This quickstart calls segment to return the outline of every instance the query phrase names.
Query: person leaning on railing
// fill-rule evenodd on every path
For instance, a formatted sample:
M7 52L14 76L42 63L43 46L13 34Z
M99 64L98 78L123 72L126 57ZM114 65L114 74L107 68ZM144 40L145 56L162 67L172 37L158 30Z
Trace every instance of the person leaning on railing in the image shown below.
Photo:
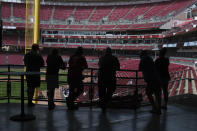
M147 84L146 91L146 93L150 102L152 106L152 110L149 112L154 113L155 113L159 115L161 114L161 83L161 79L160 79L158 74L154 63L152 58L151 58L146 50L142 50L140 56L139 71L142 71L144 79ZM154 95L155 97L152 96Z
M39 50L39 45L37 44L33 44L32 47L31 51L26 54L25 53L24 59L24 63L26 67L26 71L29 72L40 72L40 69L43 65L44 67L44 62L43 58L40 53ZM33 97L35 88L40 87L40 75L38 74L34 75L26 75L27 84L28 90L27 89L28 99L28 106L31 107L35 105L32 102Z
M47 83L47 87L48 103L48 109L50 110L55 108L54 99L54 94L55 88L59 88L58 79L58 75L59 69L64 69L66 68L66 64L64 63L62 58L59 54L58 50L57 49L53 49L51 53L52 54L49 54L46 61L47 65L46 79Z
M74 103L75 100L79 97L82 92L83 94L84 88L83 81L84 77L82 73L84 69L88 68L88 65L86 59L83 55L83 49L82 47L78 47L74 54L71 56L68 62L69 67L68 70L68 76L67 80L69 85L69 95L66 100L67 105L68 109L69 110L73 110L78 108Z
M169 58L165 56L167 51L167 49L166 48L162 48L159 53L159 58L157 58L155 62L156 68L161 79L161 88L163 92L164 98L164 106L163 104L162 109L167 110L168 96L168 84L170 80L170 76L168 68L170 63L169 62Z
M115 92L116 88L116 71L120 69L120 65L119 61L116 56L112 55L112 52L110 47L106 48L105 53L102 57L99 58L99 64L98 62L99 67L98 78L99 98L99 103L101 108L103 112L104 113L105 113L107 106L111 99L114 92Z

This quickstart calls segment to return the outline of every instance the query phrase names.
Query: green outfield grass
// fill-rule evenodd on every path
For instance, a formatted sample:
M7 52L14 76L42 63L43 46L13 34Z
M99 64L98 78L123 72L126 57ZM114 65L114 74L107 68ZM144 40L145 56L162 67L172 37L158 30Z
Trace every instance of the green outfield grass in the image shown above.
M21 89L20 76L11 76L11 79L18 79L16 83L16 81L12 81L11 84L11 96L15 96L19 97L21 94ZM7 96L7 81L1 81L0 84L0 98ZM42 79L41 85L38 89L39 91L43 91L47 89L47 87L45 79L45 75L41 75L41 81ZM62 82L67 82L67 75L66 77L67 72L62 70L60 70L59 74L64 74L64 76L59 76L59 81ZM25 81L24 90L24 96L27 97L27 85ZM11 98L10 102L15 103L20 103L20 100L12 99ZM9 101L7 100L0 100L0 103L6 103ZM8 77L4 75L0 75L0 79L4 78L4 79ZM20 69L21 70L16 69L18 70L13 70L17 72L24 71ZM63 84L59 84L60 86Z

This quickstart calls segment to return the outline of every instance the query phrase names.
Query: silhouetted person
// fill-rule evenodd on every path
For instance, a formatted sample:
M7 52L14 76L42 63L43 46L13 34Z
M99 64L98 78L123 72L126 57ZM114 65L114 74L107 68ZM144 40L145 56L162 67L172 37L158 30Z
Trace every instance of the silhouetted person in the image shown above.
M169 62L169 58L167 57L165 57L166 51L167 51L166 48L162 48L159 53L159 58L156 59L155 63L157 71L161 79L161 88L163 92L164 96L164 106L162 106L163 109L167 109L168 97L168 83L170 79L169 70L168 71Z
M160 84L160 80L158 75L152 58L149 56L147 51L143 50L140 55L140 59L139 70L142 71L144 79L147 84L146 91L146 93L150 102L152 106L151 114L152 113L162 114L161 113L161 93ZM155 100L153 96L153 95L155 95Z
M82 81L84 78L82 73L84 69L88 68L87 62L84 56L83 55L83 49L82 47L78 47L75 53L70 58L68 63L69 65L68 72L68 76L67 80L69 85L69 95L66 101L67 101L67 106L69 110L71 110L75 109L74 101L78 98L81 93L83 93L84 88L83 83L83 81Z
M105 112L106 108L106 107L108 103L111 99L114 92L116 88L116 71L120 69L120 64L118 59L116 58L118 57L113 56L110 48L108 48L110 47L106 48L104 56L101 57L100 56L98 66L99 64L98 81L99 95L100 107L101 107L103 112Z
M26 67L26 71L29 72L40 72L40 69L43 65L44 67L44 61L42 57L39 52L39 46L37 44L33 44L32 46L32 50L25 55L24 58L24 63ZM40 75L38 74L34 75L26 75L27 84L28 90L27 89L28 99L28 106L30 107L35 105L32 102L33 97L35 88L38 87L40 87Z
M58 50L57 49L53 49L50 55L49 54L46 61L47 65L47 71L46 75L47 85L48 103L48 109L51 110L49 109L53 109L55 108L54 99L54 94L55 88L59 88L59 83L58 85L59 80L58 79L58 75L59 69L65 69L65 63L64 63L62 58L59 54Z

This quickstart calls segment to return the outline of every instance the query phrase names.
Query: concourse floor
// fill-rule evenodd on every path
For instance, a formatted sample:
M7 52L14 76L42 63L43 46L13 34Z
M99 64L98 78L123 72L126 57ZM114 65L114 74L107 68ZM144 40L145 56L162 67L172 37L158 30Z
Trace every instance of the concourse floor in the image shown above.
M8 118L15 115L20 114L20 104L0 104L0 131L197 131L197 106L191 106L179 104L170 104L168 110L163 112L160 116L149 113L149 111L151 108L150 106L142 107L136 111L127 109L108 109L106 114L103 114L99 108L94 108L92 109L84 107L76 111L67 111L66 106L58 106L52 111L48 111L47 105L37 105L32 108L27 108L25 105L25 114L34 114L36 117L36 119L31 121L19 122L12 121Z

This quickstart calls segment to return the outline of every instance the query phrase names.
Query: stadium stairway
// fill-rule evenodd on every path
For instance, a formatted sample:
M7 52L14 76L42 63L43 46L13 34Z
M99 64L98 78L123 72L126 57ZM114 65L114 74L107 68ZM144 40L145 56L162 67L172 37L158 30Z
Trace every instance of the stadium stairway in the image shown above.
M94 13L96 9L96 8L97 7L93 8L90 14L90 16L89 14L87 21L88 19L88 22Z
M172 96L184 94L195 94L195 95L197 94L197 90L196 86L197 82L196 77L197 79L196 74L196 72L193 67L189 67L188 69L181 71L176 72L175 74L171 75L171 82L169 84L168 88L169 92L169 96Z

